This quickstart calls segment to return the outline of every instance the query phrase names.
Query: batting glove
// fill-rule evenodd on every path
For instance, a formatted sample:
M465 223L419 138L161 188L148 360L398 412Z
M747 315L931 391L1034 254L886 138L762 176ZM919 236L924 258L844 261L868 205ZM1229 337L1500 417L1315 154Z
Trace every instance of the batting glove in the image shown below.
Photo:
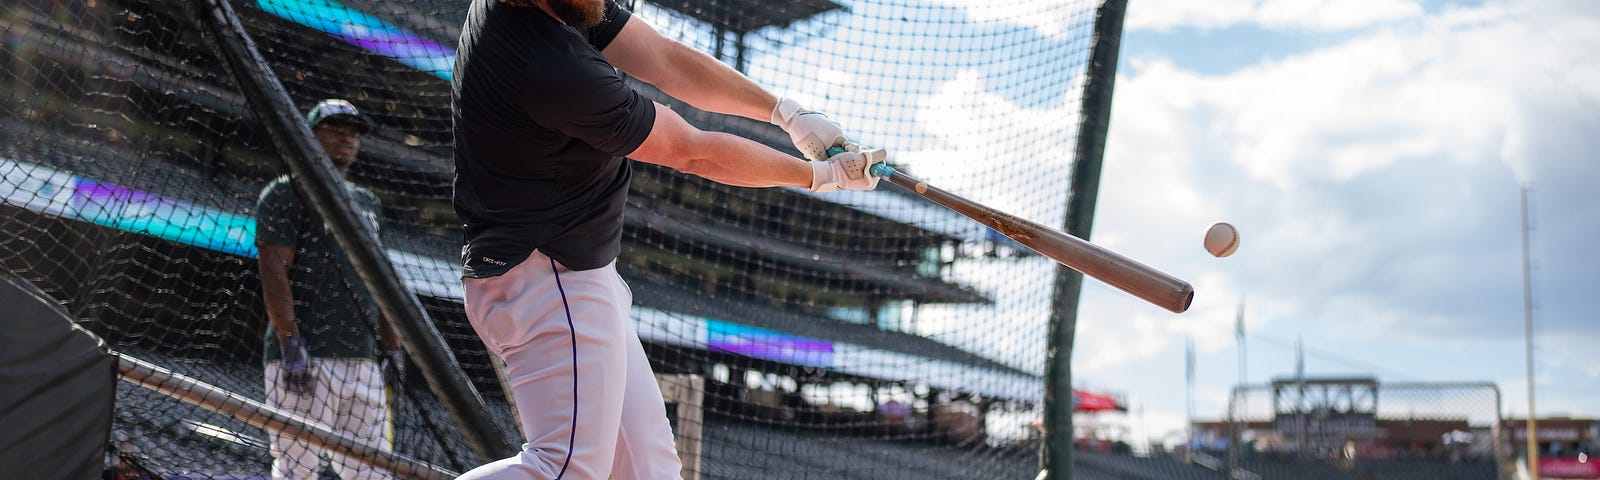
M403 387L406 373L406 358L403 350L396 349L385 352L382 356L380 363L380 367L383 377L384 382L392 389L398 389Z
M291 393L302 395L309 395L312 391L312 387L315 377L315 372L306 349L304 337L296 335L283 339L280 343L280 350L282 357L281 379Z
M870 173L872 165L884 163L887 154L884 150L875 148L864 149L852 142L845 147L846 151L838 154L824 161L812 161L813 175L811 190L817 192L827 192L839 190L871 190L875 188L880 178Z
M821 161L828 158L827 152L828 147L845 145L849 143L842 130L841 126L822 113L810 110L791 99L784 98L779 101L772 112L771 123L779 126L788 133L797 149L808 159L814 161Z

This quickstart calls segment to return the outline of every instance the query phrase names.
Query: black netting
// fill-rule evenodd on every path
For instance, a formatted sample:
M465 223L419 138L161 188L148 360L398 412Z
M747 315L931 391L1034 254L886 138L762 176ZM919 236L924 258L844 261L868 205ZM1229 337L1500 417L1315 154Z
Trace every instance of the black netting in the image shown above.
M813 193L797 189L736 189L650 165L636 164L619 267L634 292L636 323L658 374L681 388L670 411L692 474L704 478L1030 478L1036 470L1045 332L1055 265L974 223L887 184L872 192ZM116 350L256 400L265 399L262 340L267 324L254 244L256 203L263 187L288 170L184 2L171 0L17 0L0 9L0 264L45 289ZM857 2L672 0L624 2L662 33L723 59L765 86L837 118L863 144L885 147L897 167L941 187L1044 224L1059 226L1065 216L1068 174L1096 2L889 0ZM233 4L251 37L301 111L324 98L346 98L376 122L347 178L380 199L382 245L508 433L516 431L489 356L464 319L459 278L460 226L451 206L449 75L466 1L261 0ZM171 476L251 478L267 475L271 434L240 421L125 384L119 391L113 448L129 461ZM389 393L394 450L457 471L477 462L415 370L405 391ZM767 123L703 113L636 81L634 86L704 129L732 132L793 153L785 133Z

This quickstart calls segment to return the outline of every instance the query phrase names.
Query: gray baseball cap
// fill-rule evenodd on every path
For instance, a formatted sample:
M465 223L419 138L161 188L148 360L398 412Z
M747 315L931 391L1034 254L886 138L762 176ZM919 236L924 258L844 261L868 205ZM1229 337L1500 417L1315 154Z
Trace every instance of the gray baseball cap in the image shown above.
M318 103L307 111L307 120L309 125L314 128L321 122L334 118L351 123L360 129L360 133L365 134L369 132L373 126L371 120L359 112L357 108L347 100L339 99L326 99Z

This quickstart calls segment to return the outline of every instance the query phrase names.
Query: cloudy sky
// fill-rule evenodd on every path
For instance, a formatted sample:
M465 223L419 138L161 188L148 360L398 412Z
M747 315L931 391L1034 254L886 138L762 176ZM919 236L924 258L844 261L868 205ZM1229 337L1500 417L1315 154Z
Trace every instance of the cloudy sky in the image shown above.
M1154 437L1183 420L1185 338L1193 337L1197 352L1197 410L1200 417L1221 417L1229 387L1239 381L1239 351L1233 333L1236 309L1244 299L1249 383L1294 374L1294 341L1304 341L1307 376L1371 375L1385 382L1492 382L1500 387L1505 416L1527 414L1519 187L1531 186L1536 414L1600 417L1600 260L1594 253L1600 218L1600 2L1551 0L1478 1L1134 0L1129 8L1093 240L1189 278L1200 292L1190 312L1172 316L1098 283L1085 289L1074 366L1081 383L1127 394ZM1215 220L1230 220L1242 230L1242 249L1229 259L1210 258L1199 246L1202 229Z
M1536 413L1600 417L1600 259L1592 254L1600 229L1600 3L1589 0L1132 0L1128 10L1093 241L1192 281L1199 293L1190 312L1175 316L1093 280L1086 284L1079 314L1073 374L1079 386L1124 394L1136 413L1127 416L1133 433L1161 437L1182 429L1185 415L1185 344L1192 337L1197 355L1196 410L1201 418L1222 418L1231 386L1293 375L1296 341L1302 341L1307 376L1372 376L1383 382L1489 382L1499 386L1505 416L1520 417L1528 411L1524 342L1520 190L1531 187ZM1082 59L1020 52L997 58L989 46L1053 46L1051 52L1079 50L1088 1L930 2L853 2L848 13L797 27L796 36L754 46L751 77L842 119L856 138L890 148L891 158L937 184L1044 223L1059 225L1067 194L1057 173L1067 171ZM923 333L1029 369L1042 366L1040 317L1048 313L1038 265L966 263L959 280L995 293L999 311L945 313L951 321L941 323L935 306L917 327ZM1212 258L1200 248L1203 229L1219 219L1240 227L1244 246L1230 258ZM937 37L909 28L947 27L949 9L983 27ZM1244 302L1248 378L1241 379L1233 324ZM668 33L693 40L693 29L646 11Z

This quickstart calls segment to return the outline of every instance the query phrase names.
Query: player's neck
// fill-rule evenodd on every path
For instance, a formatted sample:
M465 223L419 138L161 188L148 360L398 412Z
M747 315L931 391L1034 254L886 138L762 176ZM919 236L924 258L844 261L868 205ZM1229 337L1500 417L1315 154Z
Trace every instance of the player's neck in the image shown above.
M544 0L537 0L536 2L539 9L548 16L558 22L565 24L555 12L551 8L548 1Z

